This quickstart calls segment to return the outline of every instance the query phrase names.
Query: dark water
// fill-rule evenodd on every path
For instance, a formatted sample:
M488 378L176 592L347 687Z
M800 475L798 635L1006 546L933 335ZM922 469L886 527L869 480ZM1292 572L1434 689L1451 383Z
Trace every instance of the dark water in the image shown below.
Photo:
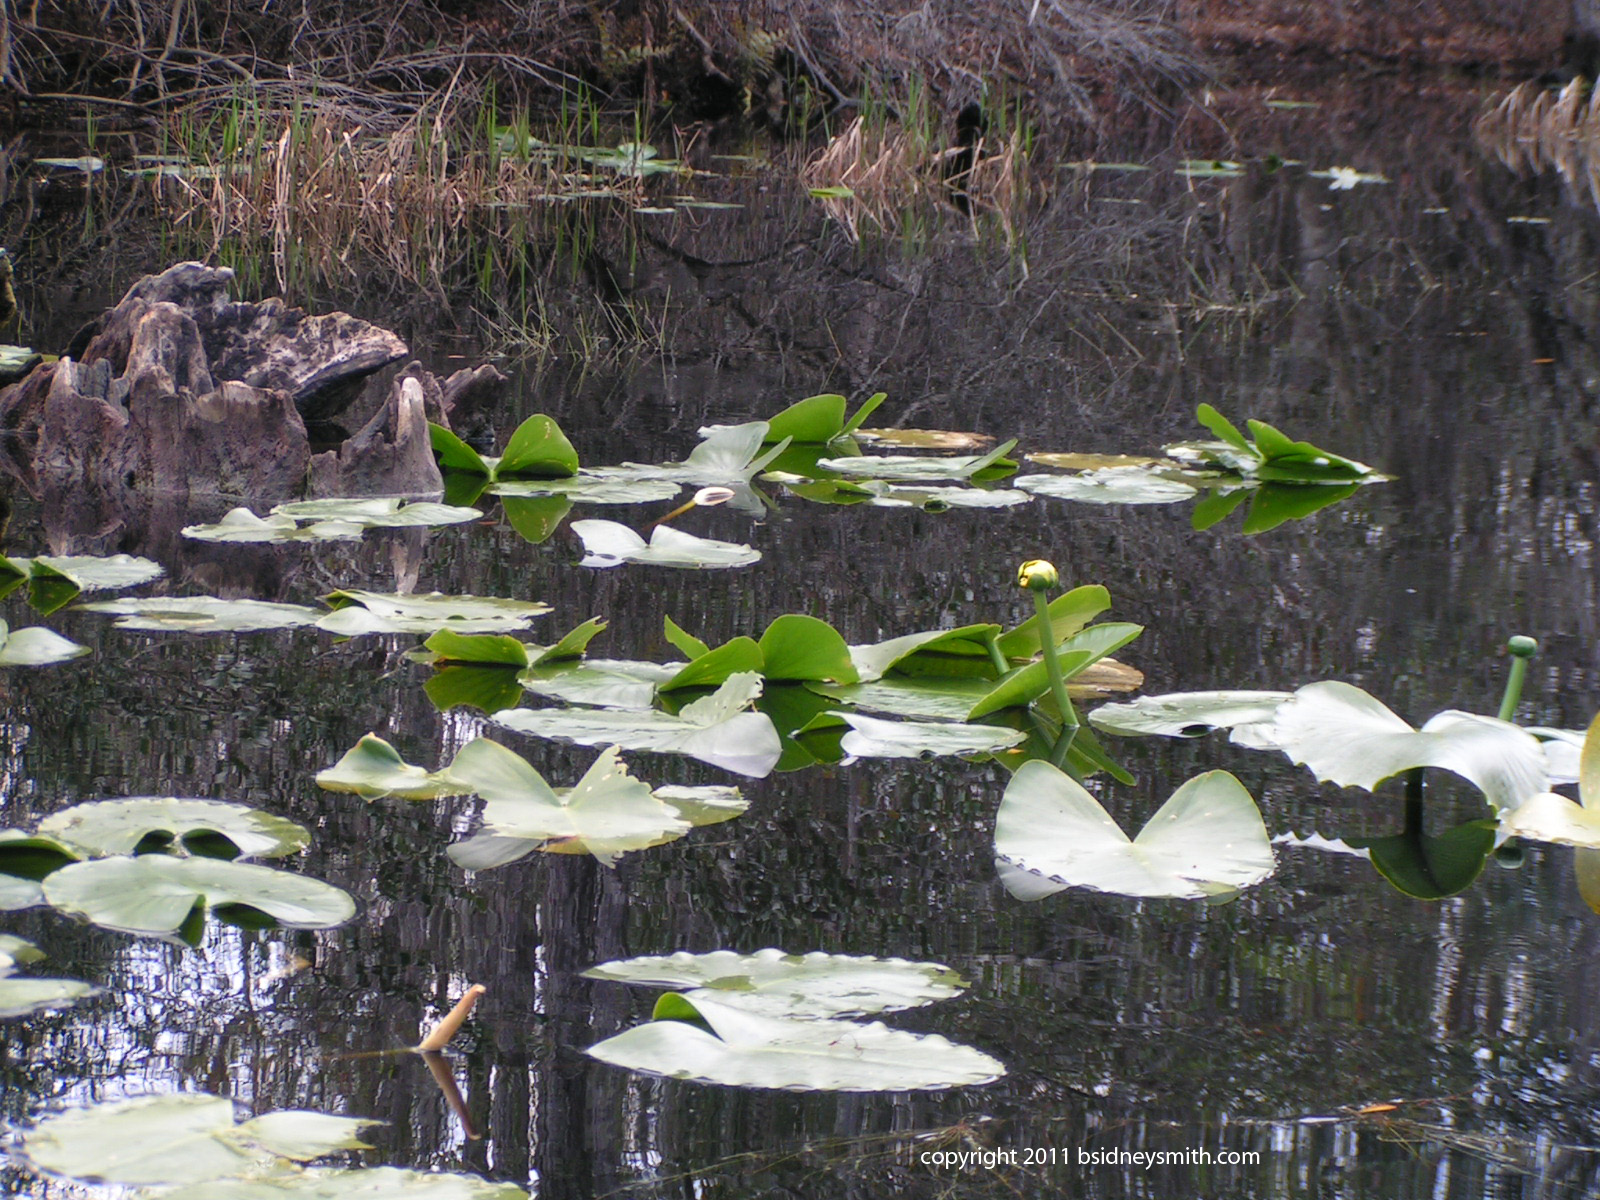
M51 972L104 984L106 995L55 1016L7 1024L0 1045L6 1119L124 1095L208 1089L257 1112L298 1106L381 1118L370 1162L472 1171L530 1187L539 1197L958 1196L1542 1197L1591 1195L1600 1184L1600 923L1576 893L1570 851L1547 846L1438 904L1406 899L1359 860L1280 848L1278 873L1228 907L1072 893L1022 905L995 882L990 835L1005 773L987 765L868 762L742 782L751 812L603 870L587 859L539 855L466 881L442 850L471 820L470 802L367 804L317 790L311 778L372 729L429 766L486 728L477 716L434 711L403 636L342 644L308 632L199 639L116 632L101 617L67 611L48 623L95 650L81 663L4 677L0 823L18 825L82 799L133 794L214 795L289 816L315 831L301 869L352 891L363 910L351 925L325 934L210 932L198 952L18 913L6 925L49 950ZM547 599L547 634L600 614L612 623L597 652L663 658L663 613L715 643L792 610L824 616L855 643L937 625L1027 616L1015 565L1048 556L1072 583L1105 583L1118 618L1147 626L1126 652L1154 692L1350 680L1416 723L1444 707L1494 711L1508 633L1533 633L1542 643L1520 719L1581 729L1600 703L1593 552L1597 466L1597 214L1555 176L1516 178L1471 139L1472 98L1351 94L1310 113L1271 114L1254 101L1185 123L1175 152L1136 141L1109 157L1155 159L1149 175L1061 173L1025 229L1027 258L942 217L921 243L849 247L802 195L746 190L747 211L653 225L625 300L666 307L673 353L580 372L568 361L519 371L506 410L485 417L504 434L529 410L555 414L588 464L682 454L702 422L760 417L821 388L891 394L878 419L1022 437L1022 449L1145 452L1196 430L1195 403L1266 420L1396 476L1313 518L1247 539L1233 520L1196 534L1186 507L1103 508L1046 501L996 513L834 508L781 499L763 523L722 509L695 514L684 528L757 545L766 557L742 572L588 571L566 531L535 547L503 525L368 537L358 548L221 549L176 538L183 513L129 530L85 530L23 506L11 528L11 551L131 550L163 559L175 592L228 591L304 602L340 584ZM1011 1070L998 1084L948 1093L820 1095L742 1092L628 1076L579 1052L648 1014L649 996L577 977L591 964L628 955L764 946L943 960L973 982L964 998L894 1018L996 1054ZM1261 802L1270 832L1379 833L1399 826L1397 784L1368 797L1218 741L1119 745L1139 784L1099 789L1111 813L1135 828L1190 773L1230 768ZM409 1043L472 982L489 988L453 1060L479 1139L469 1139L418 1060L356 1056ZM1392 182L1336 192L1295 166L1221 181L1174 176L1177 157L1272 154L1384 173ZM594 753L492 730L558 783L576 778ZM1208 1151L1214 1162L1153 1168L1084 1164L1079 1151ZM727 782L699 763L633 755L650 781ZM1001 1151L993 1165L938 1169L921 1158L933 1148ZM0 1167L5 1195L80 1195ZM14 597L1 614L14 625L36 622ZM275 975L298 953L315 968ZM1482 815L1463 794L1446 813Z

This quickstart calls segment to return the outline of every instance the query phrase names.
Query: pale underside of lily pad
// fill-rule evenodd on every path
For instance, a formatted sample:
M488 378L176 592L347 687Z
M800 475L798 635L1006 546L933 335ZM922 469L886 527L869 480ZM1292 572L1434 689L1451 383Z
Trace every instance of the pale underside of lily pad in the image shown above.
M1046 762L1034 760L1019 768L1006 790L996 818L995 853L1002 883L1018 898L1032 901L1075 886L1135 897L1198 898L1225 896L1263 880L1276 868L1259 807L1235 777L1224 771L1211 771L1186 781L1149 820L1134 840L1128 838L1097 800L1072 778Z
M676 989L709 989L724 1003L773 1016L844 1017L912 1008L952 998L966 989L966 982L944 964L893 958L842 955L814 952L796 956L771 947L747 954L726 950L695 954L685 952L607 962L584 972L585 977Z
M648 542L631 528L616 522L589 519L572 522L570 527L584 543L585 554L579 565L595 568L617 567L626 563L684 569L726 569L750 565L760 560L762 554L748 545L698 537L665 525L658 525L652 531Z
M310 831L293 822L244 805L213 800L166 797L132 797L79 804L52 814L39 822L38 833L60 839L95 855L129 855L148 834L165 833L177 838L201 831L219 833L234 844L242 857L275 857L295 853L310 843Z
M401 633L428 634L445 628L460 633L507 633L526 628L535 618L550 611L550 606L542 602L467 595L380 593L355 589L344 589L330 594L327 600L336 609L315 621L319 628L346 637L370 634Z
M1020 476L1011 481L1013 486L1031 494L1094 504L1171 504L1193 499L1199 492L1195 485L1160 471L1140 466L1106 467L1074 474L1039 474Z
M988 1083L1006 1073L1003 1064L982 1052L935 1035L892 1030L880 1023L776 1018L736 1008L702 990L678 998L711 1027L714 1033L680 1020L654 1020L588 1048L588 1055L630 1070L724 1086L801 1091L894 1091L940 1089Z
M929 758L952 755L975 755L995 753L1022 742L1026 735L1019 731L1000 727L949 722L889 721L856 713L835 712L830 714L843 720L852 728L841 740L841 749L848 758Z
M156 632L235 633L292 628L316 623L318 611L305 606L239 599L196 596L182 598L162 597L95 602L78 606L82 610L117 615L117 628Z
M89 654L90 648L78 644L42 626L31 626L11 631L4 622L0 620L0 667L31 667L52 665Z
M1271 729L1279 706L1291 698L1292 693L1260 690L1235 690L1182 693L1139 697L1131 701L1104 705L1088 713L1088 721L1099 730L1118 735L1188 737L1201 736L1214 729L1228 729L1232 742L1260 750L1278 748Z
M448 771L432 771L407 763L389 742L369 732L333 766L318 773L316 780L319 787L330 791L356 794L369 801L392 795L409 800L431 800L444 796L461 794L468 789L449 776Z

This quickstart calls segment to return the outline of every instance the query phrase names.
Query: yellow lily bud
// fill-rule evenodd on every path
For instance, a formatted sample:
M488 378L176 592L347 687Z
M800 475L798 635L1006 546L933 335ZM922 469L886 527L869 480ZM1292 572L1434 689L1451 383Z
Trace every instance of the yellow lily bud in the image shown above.
M1059 575L1054 565L1046 560L1029 560L1021 565L1018 574L1018 583L1020 587L1031 590L1046 590L1059 587Z

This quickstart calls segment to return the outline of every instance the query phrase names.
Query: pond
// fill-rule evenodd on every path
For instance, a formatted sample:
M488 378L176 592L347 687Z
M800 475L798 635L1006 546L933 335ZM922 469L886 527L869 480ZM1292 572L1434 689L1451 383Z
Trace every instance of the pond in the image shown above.
M477 829L480 799L375 799L319 789L316 778L371 732L431 771L480 736L506 744L556 787L574 784L601 752L492 725L479 709L436 707L415 633L339 638L315 628L214 635L129 630L74 606L40 617L16 591L0 613L12 628L45 624L92 651L74 662L0 674L0 826L24 827L80 801L123 796L207 797L247 804L311 831L288 868L349 892L358 912L335 929L249 931L211 920L191 946L74 923L44 907L12 912L4 926L49 955L27 972L91 982L103 990L73 1006L0 1024L4 1116L20 1139L45 1114L130 1097L201 1091L234 1099L242 1117L295 1108L374 1119L361 1163L478 1174L547 1199L608 1196L1581 1196L1600 1188L1599 919L1582 898L1571 848L1526 841L1523 860L1440 900L1412 899L1357 855L1278 843L1273 874L1222 904L1071 889L1031 903L1010 895L995 873L995 816L1012 774L991 760L863 758L745 777L684 756L628 752L629 768L649 784L737 785L749 811L604 866L589 854L534 854L469 875L445 851ZM1144 627L1115 657L1143 672L1145 693L1357 684L1415 726L1439 711L1496 712L1516 633L1539 639L1517 721L1582 731L1600 705L1595 595L1597 218L1593 198L1555 172L1512 171L1471 131L1472 95L1386 96L1380 80L1289 110L1246 93L1098 155L1145 171L1060 166L1009 244L956 214L928 214L926 231L852 245L805 191L757 176L706 185L746 208L637 217L627 303L662 316L660 353L525 365L469 435L497 449L530 412L554 416L586 465L682 460L705 425L761 420L811 393L889 394L868 424L972 431L1037 452L1149 455L1204 434L1196 407L1262 420L1391 476L1303 518L1247 535L1241 510L1197 531L1192 504L1090 504L1046 497L980 510L823 504L758 479L765 502L691 509L673 527L760 550L742 568L586 567L571 525L529 542L484 495L481 520L325 542L238 546L182 538L177 529L222 515L213 505L93 529L17 498L6 554L143 554L167 573L128 595L219 595L312 606L334 589L494 596L549 604L522 638L546 645L592 616L606 621L591 656L681 662L663 618L715 646L796 612L826 619L851 645L1034 614L1015 577L1025 559L1053 561L1064 586L1104 585L1111 619ZM883 1017L892 1028L942 1036L1005 1064L997 1082L940 1090L772 1091L667 1079L598 1061L583 1050L648 1020L659 992L583 975L597 964L639 956L770 949L944 963L970 985L956 997ZM1405 785L1343 789L1219 733L1191 740L1100 736L1135 781L1092 780L1093 796L1131 833L1191 775L1228 769L1259 803L1267 833L1353 839L1401 830ZM355 294L350 310L399 327L419 356L443 369L476 349L444 335L452 320ZM1491 815L1476 788L1433 771L1427 824L1433 832ZM403 1053L474 984L487 989L441 1065ZM35 1175L16 1157L0 1169L4 1195L55 1197L127 1194ZM45 347L86 314L38 284L34 340ZM641 529L687 494L634 507L573 509ZM107 299L164 262L153 258L106 285ZM1183 160L1242 162L1240 169L1184 170Z

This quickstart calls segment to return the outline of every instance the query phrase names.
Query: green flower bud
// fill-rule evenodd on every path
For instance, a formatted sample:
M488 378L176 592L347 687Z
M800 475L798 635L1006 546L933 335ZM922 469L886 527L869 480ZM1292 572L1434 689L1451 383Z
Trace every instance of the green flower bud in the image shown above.
M1530 659L1537 653L1538 643L1534 638L1522 635L1509 638L1506 649L1515 657L1526 659Z
M1021 565L1018 574L1018 585L1026 589L1038 591L1053 589L1059 587L1059 575L1053 564L1045 560L1029 560Z

